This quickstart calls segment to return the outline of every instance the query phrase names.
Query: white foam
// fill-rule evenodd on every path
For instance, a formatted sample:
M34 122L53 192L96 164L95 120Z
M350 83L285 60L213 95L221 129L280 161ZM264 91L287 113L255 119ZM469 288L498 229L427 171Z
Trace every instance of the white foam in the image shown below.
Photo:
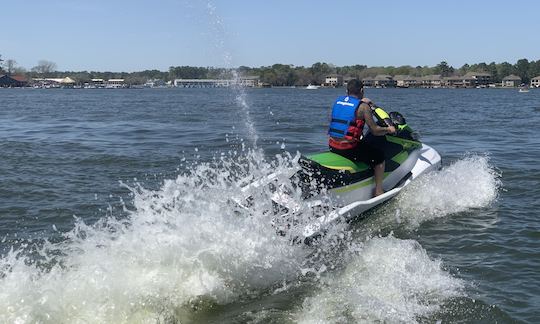
M398 220L410 226L416 227L423 222L428 220L474 209L487 207L496 200L501 186L500 173L490 164L488 156L469 155L438 171L429 173L413 182L383 210L396 217L396 212L400 214Z
M340 275L329 273L323 280L320 291L316 295L306 298L294 318L300 323L347 323L370 322L414 322L418 316L425 316L437 311L445 300L462 294L463 282L444 271L440 260L432 260L415 240L400 240L393 237L373 238L366 242L365 247L355 254Z
M129 212L129 218L125 220L106 218L91 227L79 220L73 231L66 235L67 240L58 244L47 243L40 252L52 267L43 268L29 262L20 249L0 259L0 323L49 322L129 323L140 321L157 322L200 298L219 304L226 304L245 294L297 276L301 273L301 263L307 253L304 248L290 245L289 241L277 236L264 210L268 210L269 199L258 201L249 212L233 208L229 199L239 193L239 185L258 175L270 173L286 166L260 162L260 153L253 153L249 160L258 164L237 163L238 158L226 160L221 167L202 164L195 167L192 173L180 175L174 180L167 180L159 191L152 191L137 187L132 189L135 209ZM288 163L288 158L278 163Z
M370 240L363 249L349 248L345 254L354 253L342 276L335 277L334 265L342 262L330 259L339 245L334 247L330 237L309 259L310 250L302 246L290 245L288 239L277 236L267 211L271 208L270 193L262 189L250 210L235 207L231 199L242 195L239 187L276 171L289 171L293 158L279 155L272 164L265 162L261 152L255 151L243 156L222 156L219 165L201 164L194 166L192 172L179 175L175 180L167 180L159 190L153 191L137 186L132 187L134 209L130 211L127 219L105 218L90 227L80 220L62 243L47 243L37 250L42 256L44 266L36 264L22 249L15 249L0 259L0 323L73 322L105 323L158 322L187 313L190 305L201 300L211 303L227 304L250 292L262 290L305 274L323 278L324 285L320 294L307 299L298 314L298 320L306 323L321 321L338 322L345 317L361 322L365 317L393 321L408 321L419 315L435 311L441 300L458 294L461 283L441 270L441 262L432 260L416 242L387 238ZM472 156L463 159L440 171L416 181L391 205L400 209L399 219L414 223L464 210L486 206L496 198L499 185L498 176L485 157Z

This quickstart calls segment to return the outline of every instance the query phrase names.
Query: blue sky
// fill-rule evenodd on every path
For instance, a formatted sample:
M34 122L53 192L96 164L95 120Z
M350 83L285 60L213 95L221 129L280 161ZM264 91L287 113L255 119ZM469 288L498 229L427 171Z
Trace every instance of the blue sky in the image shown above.
M135 71L154 68L166 71L169 66L178 65L233 67L243 65L255 67L277 63L309 66L316 62L328 62L339 66L358 64L371 66L392 65L435 65L444 59L455 68L467 63L515 61L520 58L540 60L540 1L464 0L447 1L395 0L376 1L260 0L163 0L159 1L125 0L27 0L4 2L1 7L3 29L0 33L0 53L3 59L14 59L23 67L30 68L43 59L56 62L59 70Z

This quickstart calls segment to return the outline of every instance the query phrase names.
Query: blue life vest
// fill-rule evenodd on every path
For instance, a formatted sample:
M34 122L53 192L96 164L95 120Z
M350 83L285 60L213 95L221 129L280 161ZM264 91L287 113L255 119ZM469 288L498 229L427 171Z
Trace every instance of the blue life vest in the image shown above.
M348 96L341 96L334 103L332 111L332 117L328 132L331 137L339 139L344 139L353 142L359 141L362 133L364 122L357 119L357 112L358 108L361 103L361 100L357 98Z

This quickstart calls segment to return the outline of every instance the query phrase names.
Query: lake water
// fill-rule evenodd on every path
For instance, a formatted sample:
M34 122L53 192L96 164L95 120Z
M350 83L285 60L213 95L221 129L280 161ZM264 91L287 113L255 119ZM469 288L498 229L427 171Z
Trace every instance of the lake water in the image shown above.
M291 245L275 233L264 210L239 213L229 201L244 183L289 166L296 153L320 152L326 148L326 131L331 103L344 89L271 89L175 89L67 90L0 89L0 323L151 323L235 323L460 322L540 322L540 163L540 141L538 135L540 119L540 89L520 94L516 89L367 89L366 95L388 111L400 111L425 142L438 150L443 159L443 169L417 180L390 203L370 212L365 220L356 222L318 246Z

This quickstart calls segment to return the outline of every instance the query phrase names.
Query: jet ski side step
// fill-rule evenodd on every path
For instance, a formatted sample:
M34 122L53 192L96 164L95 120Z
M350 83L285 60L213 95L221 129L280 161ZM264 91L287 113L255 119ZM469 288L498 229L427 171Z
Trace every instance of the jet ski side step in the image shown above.
M341 218L348 220L352 217L383 203L397 195L404 187L400 186L388 191L383 194L364 201L357 201L335 210L329 213L328 215L319 217L316 222L310 224L304 228L302 235L305 239L309 239L325 231L329 224L333 224L337 220Z

